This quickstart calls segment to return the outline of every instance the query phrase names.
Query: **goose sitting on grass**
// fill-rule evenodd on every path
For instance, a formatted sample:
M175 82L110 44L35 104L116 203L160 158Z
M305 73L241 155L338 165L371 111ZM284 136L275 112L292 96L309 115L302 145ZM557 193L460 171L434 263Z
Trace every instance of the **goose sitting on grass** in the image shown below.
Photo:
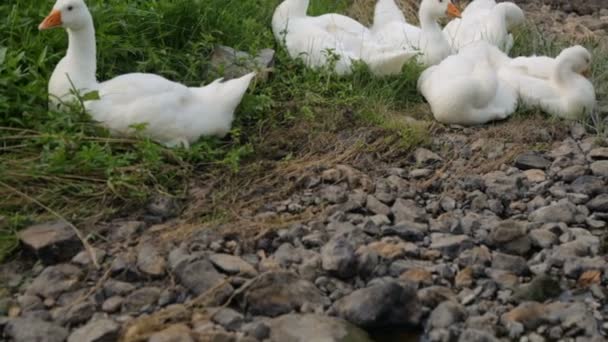
M515 43L511 31L516 27L524 23L525 18L524 11L512 2L505 2L497 4L494 0L474 0L462 13L462 18L453 20L447 24L443 31L447 37L455 53L465 46L479 40L484 40L496 46L508 54Z
M284 44L292 59L301 58L309 68L318 68L332 66L337 74L344 75L352 72L353 62L360 61L366 63L375 75L383 75L398 74L407 60L415 56L415 52L403 50L387 44L383 45L377 43L368 28L353 19L343 15L331 13L318 16L307 16L309 0L284 0L275 10L272 20L272 29L276 39L279 43Z
M499 76L518 90L519 96L524 105L528 107L537 107L549 114L566 119L581 119L591 114L596 105L596 98L594 86L587 77L591 67L592 56L590 52L579 44L565 49L554 60L544 56L514 59L499 71Z
M437 121L448 124L469 125L481 124L496 120L502 120L514 113L518 104L518 95L516 89L511 84L500 79L496 70L508 60L507 56L496 47L484 41L478 41L462 49L458 54L450 56L440 63L425 70L421 75L418 81L418 89L429 103L432 113Z
M187 148L202 136L223 136L230 131L235 111L255 74L251 73L240 78L224 82L220 79L204 87L188 87L168 80L158 75L137 73L121 75L111 80L99 83L96 78L96 49L95 30L91 14L83 0L57 0L51 12L39 26L40 30L62 27L67 31L69 39L67 54L56 67L49 82L49 91L51 106L57 108L60 104L75 100L74 90L81 94L97 92L99 98L83 102L85 107L95 121L99 122L117 136L135 134L134 126L144 124L143 134L153 140L169 147L182 145Z
M452 50L438 22L442 17L460 17L460 10L449 0L422 0L419 10L419 19L421 26L417 27L406 22L405 18L393 0L379 0L376 6L372 30L377 40L381 43L402 48L408 51L415 51L419 52L418 61L425 66L429 66L438 64L451 54Z

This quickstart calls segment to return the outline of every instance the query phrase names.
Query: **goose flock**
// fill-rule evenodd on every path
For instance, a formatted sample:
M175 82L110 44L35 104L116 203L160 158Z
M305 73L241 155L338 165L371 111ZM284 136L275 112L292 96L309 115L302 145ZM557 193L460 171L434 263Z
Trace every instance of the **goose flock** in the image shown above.
M420 27L409 23L394 0L377 0L372 26L368 27L347 16L333 13L316 16L307 15L309 0L284 0L275 10L271 24L274 36L293 59L300 59L310 68L330 68L339 75L351 74L353 63L360 62L366 63L373 74L379 76L400 74L405 64L412 60L426 67L418 80L418 90L427 101L436 120L447 124L474 125L507 118L521 106L540 109L548 114L567 119L581 119L593 111L596 101L594 87L587 77L591 67L591 53L579 44L565 49L557 56L519 56L513 59L508 55L514 43L512 29L524 23L525 15L521 8L510 2L497 3L493 0L474 0L462 11L449 0L422 0L418 12ZM67 32L69 40L67 53L56 67L49 81L49 102L54 109L78 98L77 94L96 93L96 97L82 101L93 119L117 135L134 135L135 125L145 124L142 133L151 139L169 147L183 146L187 148L202 136L223 136L230 131L235 111L255 76L251 73L229 81L217 80L203 87L187 87L157 75L136 73L123 75L100 83L96 77L96 54L95 31L92 16L83 0L57 0L51 12L39 26L40 31L62 26ZM438 21L447 17L452 19L443 29Z

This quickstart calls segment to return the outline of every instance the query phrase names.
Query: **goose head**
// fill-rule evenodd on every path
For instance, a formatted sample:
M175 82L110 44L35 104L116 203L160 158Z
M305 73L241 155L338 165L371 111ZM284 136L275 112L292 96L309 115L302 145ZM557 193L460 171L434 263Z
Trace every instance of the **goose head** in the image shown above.
M564 49L556 58L556 62L559 68L563 68L568 70L582 75L588 78L591 68L592 56L590 52L585 48L579 45L577 45Z
M86 27L91 24L92 20L91 15L84 1L82 0L58 0L53 7L50 13L42 22L39 26L39 30L45 30L60 27L73 31L77 31Z
M306 17L309 4L310 0L285 0L276 8L273 14L272 21L272 27L274 35L277 40L281 40L291 18L297 18Z
M500 3L496 5L496 9L502 11L505 19L506 26L508 31L510 31L514 28L524 23L525 19L525 15L523 11L520 7L515 4L511 2L503 2L505 3Z
M423 0L420 5L419 14L421 18L426 17L431 18L435 20L446 17L454 17L459 18L461 17L461 13L457 6L453 4L452 0Z

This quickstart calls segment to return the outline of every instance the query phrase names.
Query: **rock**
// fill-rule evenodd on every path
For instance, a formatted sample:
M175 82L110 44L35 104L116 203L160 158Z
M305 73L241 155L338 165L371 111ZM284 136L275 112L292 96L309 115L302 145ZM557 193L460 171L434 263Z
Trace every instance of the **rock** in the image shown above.
M146 209L149 214L159 217L163 219L167 219L176 216L178 212L178 204L175 198L161 195L153 199L148 205Z
M595 148L590 151L588 155L592 160L604 160L608 159L608 148L606 147L598 147L600 148Z
M537 169L543 170L548 168L551 164L551 162L535 153L531 152L527 152L516 157L515 162L515 167L516 167L522 170Z
M493 253L492 268L512 272L518 275L523 275L529 271L525 258L497 252Z
M525 254L530 250L531 246L530 240L526 233L526 227L520 222L510 220L506 220L499 223L491 232L488 237L490 245L498 247L499 249L508 253L517 254Z
M597 161L592 163L590 167L593 174L593 175L603 177L608 177L608 160L600 160L602 161Z
M578 178L579 177L584 176L586 172L586 170L585 166L579 165L573 165L559 171L557 175L564 181L567 182L571 182Z
M445 301L435 308L431 314L428 320L427 325L427 330L430 331L434 329L444 329L448 328L453 325L463 322L466 317L466 312L463 306L457 303L449 301Z
M227 254L213 254L208 257L212 264L222 271L230 275L240 275L250 277L256 276L258 273L254 267L250 264L239 257Z
M458 342L499 342L500 340L493 336L494 335L484 331L473 329L467 329L463 331L458 340Z
M560 295L562 293L559 282L550 276L546 275L539 275L533 279L530 283L522 285L515 291L514 298L520 301L530 301L543 302L549 299L554 298Z
M402 221L396 225L390 226L383 226L381 230L382 236L397 236L407 241L419 241L423 239L429 229L427 224L413 222L411 221Z
M381 241L376 241L366 246L366 248L373 250L376 254L384 259L388 260L392 260L408 255L410 256L418 254L418 247L413 243L405 242L398 238L394 237L386 237L381 239Z
M282 271L264 273L254 280L242 296L241 302L249 314L254 315L260 315L274 317L299 309L306 303L311 306L321 308L329 304L328 299L321 294L315 285L308 281L300 279L295 273Z
M431 237L432 242L430 246L431 249L437 249L445 256L452 259L457 257L461 253L466 250L474 247L472 240L466 235L450 235L440 234L432 234Z
M130 312L137 313L141 311L151 307L155 305L160 297L161 291L158 287L144 287L134 291L126 297L123 303L123 310L126 312Z
M404 272L399 278L412 283L419 284L428 285L432 285L433 281L432 274L428 271L422 268L413 268Z
M78 285L83 276L82 272L78 267L68 264L60 264L55 266L51 266L44 269L41 274L37 276L27 290L27 293L39 295L44 298L49 298L56 299L61 294L68 291L74 290Z
M229 331L234 331L239 330L244 323L244 316L238 312L232 309L228 308L220 308L212 314L211 319L215 323L220 325Z
M371 211L372 213L386 216L390 215L391 211L391 209L385 204L378 200L375 196L371 195L367 195L366 205L367 209Z
M590 196L594 196L598 194L606 192L605 188L604 183L600 178L593 176L582 176L577 178L576 178L570 187L570 190L575 193L580 193L585 194Z
M124 300L124 298L119 296L114 296L105 300L102 305L102 310L105 312L110 313L114 313L118 311L119 311L123 304Z
M35 318L15 318L9 320L4 329L4 334L12 339L16 342L35 342L39 341L50 342L64 342L68 336L68 330L60 326Z
M593 211L604 212L608 212L608 194L600 194L587 203L586 205L589 209Z
M337 204L345 202L347 199L346 191L341 187L337 185L331 185L322 189L321 194L322 199L332 204Z
M251 336L261 341L269 337L270 333L270 329L266 323L258 321L247 323L241 327L241 331L245 333L247 336Z
M399 198L396 200L391 209L396 223L400 223L404 221L408 222L419 221L423 220L426 215L426 211L422 208L417 205L413 200Z
M414 153L415 160L418 165L423 165L432 164L437 162L441 162L443 160L440 156L433 152L427 149L423 148L418 148Z
M70 224L64 221L54 221L35 225L27 228L18 232L18 236L25 249L35 255L44 265L50 265L62 262L68 261L76 255L82 248L82 244Z
M271 68L274 63L275 50L271 49L262 49L255 57L245 52L236 50L228 46L218 45L215 48L211 56L210 72L214 78L222 77L226 79L231 79L240 77L252 71L256 71L256 77L261 80L265 81L268 79Z
M68 342L112 342L118 340L120 328L120 326L110 319L101 319L90 322L83 326L72 332L68 339Z
M105 297L119 296L123 296L128 294L136 289L134 285L129 283L110 279L104 283L103 290Z
M87 300L76 304L72 304L64 307L59 308L53 312L53 320L65 326L73 326L81 324L87 321L95 314L96 310L96 304L89 300Z
M563 266L563 271L565 276L572 278L577 278L583 273L587 271L594 270L605 270L608 266L607 262L605 261L603 257L577 257L575 256L567 258Z
M271 332L270 337L270 342L305 342L312 341L335 342L372 342L367 333L356 326L342 319L332 317L310 314L289 314L272 319L269 323Z
M170 326L167 328L158 332L153 333L147 340L149 342L195 342L190 329L186 325L182 324L176 324ZM208 341L219 342L227 342L232 340L213 339L212 338Z
M213 295L208 297L209 305L220 305L231 295L234 290L232 286L226 281L225 277L214 268L210 261L203 259L199 259L191 262L187 260L178 264L175 269L174 272L179 282L197 296L210 290L215 288Z
M83 250L76 255L72 258L71 262L82 266L89 266L93 265L89 251ZM106 255L106 252L97 248L92 248L96 260L98 265L102 263Z
M545 321L546 308L543 304L536 302L524 302L518 306L502 316L501 320L504 322L516 322L520 323L524 325L529 329L535 329L541 324Z
M574 218L576 213L576 207L572 204L568 202L560 201L560 202L538 209L533 212L529 215L529 219L533 222L549 223L552 222L562 222L568 224L574 222Z
M546 175L544 171L536 169L530 169L523 172L529 182L534 183L540 183L545 181L546 179Z
M523 177L515 175L508 175L501 171L494 171L496 172L491 172L483 176L483 178L486 190L486 194L492 197L512 201L518 199L521 195L523 187L524 189L523 181Z
M361 289L357 290L335 302L333 308L339 317L341 317L360 327L367 329L373 328L400 327L415 327L419 325L421 316L420 305L416 293L413 289L403 286L392 280L383 282Z
M531 241L534 246L542 248L551 248L554 244L558 243L558 237L549 229L535 229L530 232L529 235Z
M423 306L431 308L434 308L442 302L449 300L450 301L458 301L457 297L451 289L446 287L440 286L429 286L431 287L424 288L418 291L418 297Z
M137 266L140 271L145 274L152 277L159 277L164 275L166 267L166 262L163 256L159 252L157 248L151 244L145 243L139 247L137 258Z
M458 272L456 276L454 281L454 285L459 288L472 286L474 280L473 275L473 269L469 267L466 267Z
M322 264L323 269L341 278L351 278L356 272L356 258L354 246L345 238L341 237L330 240L321 250Z

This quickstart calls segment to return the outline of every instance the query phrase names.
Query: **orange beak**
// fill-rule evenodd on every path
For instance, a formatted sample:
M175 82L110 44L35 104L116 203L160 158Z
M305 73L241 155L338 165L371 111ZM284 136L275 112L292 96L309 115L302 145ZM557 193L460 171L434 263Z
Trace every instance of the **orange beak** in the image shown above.
M53 28L61 26L62 24L61 12L57 10L53 10L42 22L39 26L39 30L44 30Z
M459 9L451 2L448 2L448 6L446 12L446 14L450 17L461 18L461 13Z
M587 78L590 78L591 76L591 72L590 68L586 68L588 69L583 70L580 74Z

